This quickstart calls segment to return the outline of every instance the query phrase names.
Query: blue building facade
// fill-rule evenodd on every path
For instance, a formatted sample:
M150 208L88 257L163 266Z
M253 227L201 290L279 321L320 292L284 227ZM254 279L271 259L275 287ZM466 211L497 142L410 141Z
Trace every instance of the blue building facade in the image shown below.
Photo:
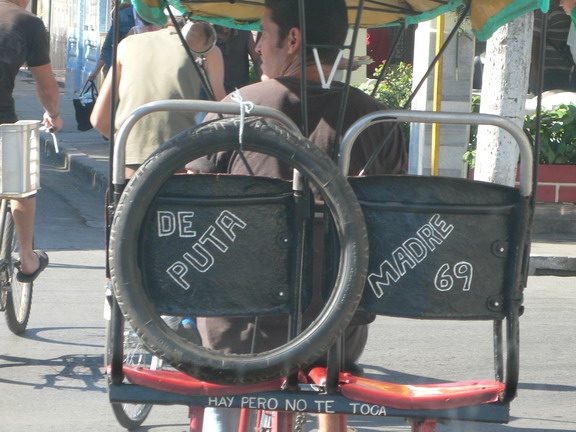
M65 82L66 92L70 94L76 94L80 92L88 76L94 69L99 58L100 48L106 33L110 25L110 18L111 4L110 0L39 0L34 4L36 12L43 20L49 32L51 41L51 57L54 70L59 80Z

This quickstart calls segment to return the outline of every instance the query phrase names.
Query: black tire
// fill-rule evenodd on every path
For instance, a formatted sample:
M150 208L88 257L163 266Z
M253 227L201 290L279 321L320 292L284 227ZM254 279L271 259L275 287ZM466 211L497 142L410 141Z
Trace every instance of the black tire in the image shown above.
M33 289L33 283L21 283L15 278L17 270L15 266L18 260L17 247L17 242L14 221L10 212L7 211L0 253L0 259L5 260L6 266L6 278L9 289L3 290L2 294L3 298L2 302L5 307L5 318L9 329L15 334L20 334L24 332L27 326L29 320L31 309Z
M135 332L128 326L123 326L123 330L122 334L123 340L124 364L128 365L137 366L153 369L158 369L161 365L159 359L154 357L146 348ZM112 409L119 424L129 430L137 429L145 421L153 406L152 404L111 403ZM108 321L107 332L107 340L105 360L105 366L110 365L111 357L111 336L110 321Z
M262 353L247 355L219 353L188 343L163 325L143 287L144 281L138 263L138 244L141 226L148 208L161 188L174 172L181 168L183 162L190 161L211 153L238 150L239 118L228 118L188 130L173 138L143 164L127 186L116 209L111 233L110 248L111 271L117 301L126 316L150 350L176 368L198 379L224 384L256 383L286 376L320 357L338 338L351 319L359 303L366 277L368 257L368 247L366 229L362 212L354 194L345 177L341 175L336 166L323 152L306 139L296 136L277 124L254 118L245 122L243 136L243 150L266 154L275 157L297 169L321 193L334 221L340 244L340 265L332 293L315 321L298 336L280 347Z

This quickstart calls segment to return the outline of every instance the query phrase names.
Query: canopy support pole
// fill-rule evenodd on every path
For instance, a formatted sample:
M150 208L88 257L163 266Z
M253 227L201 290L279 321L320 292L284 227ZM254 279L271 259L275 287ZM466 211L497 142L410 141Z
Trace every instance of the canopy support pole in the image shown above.
M443 63L443 58L441 56L435 64L433 96L433 111L437 112L441 111L442 95ZM440 124L436 123L432 123L432 144L431 167L431 174L436 177L439 173L440 141ZM445 18L443 14L437 17L436 42L436 55L441 51L444 42Z

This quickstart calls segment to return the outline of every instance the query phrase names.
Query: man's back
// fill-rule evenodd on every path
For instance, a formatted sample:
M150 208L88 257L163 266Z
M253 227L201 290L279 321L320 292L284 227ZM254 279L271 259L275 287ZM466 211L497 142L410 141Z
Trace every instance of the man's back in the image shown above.
M25 63L30 67L40 66L50 63L49 52L49 42L47 33L41 20L13 3L4 0L0 0L0 123L9 123L17 121L12 95L15 79L20 67Z
M385 143L375 163L366 174L402 174L406 159L405 147L400 128L387 123L381 123L370 128L362 134L351 155L351 174L355 174L361 169L377 147L391 131L392 135ZM341 103L342 92L319 89L317 85L308 91L307 100L308 105L310 138L315 145L330 153L336 138L336 126ZM297 124L301 124L300 80L296 78L283 77L246 86L240 90L243 100L281 110ZM205 344L214 349L226 349L239 353L249 353L252 330L252 320L241 318L216 317L199 320L199 326ZM187 166L196 172L223 172L241 175L249 175L245 165L236 152L227 152L193 162ZM292 167L283 164L273 157L259 153L243 152L254 175L288 179L292 178ZM364 115L385 108L382 104L357 89L351 88L346 110L343 133L355 121ZM271 319L262 318L259 325L263 332L259 336L257 347L258 351L272 349L278 346L286 337L286 321L275 317ZM364 336L360 335L346 340L351 354L354 358L359 355L365 342ZM317 316L320 306L319 297L315 295L315 299L303 315L306 326ZM363 324L365 319L359 318L358 324ZM352 334L357 328L348 329ZM230 101L228 96L224 101Z
M399 127L391 132L392 127L388 124L381 124L372 127L362 134L359 143L353 148L350 173L354 174L360 170L381 141L390 133L394 134L387 140L374 165L366 174L401 174L406 160L405 148ZM336 125L341 104L342 92L337 90L323 90L316 86L308 89L308 123L311 141L331 156L336 137ZM277 79L269 80L245 87L240 90L243 100L280 110L297 124L302 125L300 97L300 80L295 78L282 77ZM386 109L383 105L357 89L351 88L344 119L344 132L352 123L364 115L379 110ZM290 179L292 175L292 169L282 165L274 158L259 154L247 154L254 174L264 176ZM231 155L221 155L215 166L204 167L200 170L210 170L223 171L236 174L248 174L244 164L235 153Z
M341 94L316 88L338 58L338 46L344 46L348 27L348 12L345 0L318 0L307 2L295 0L266 0L261 22L262 35L255 48L260 57L263 78L271 79L241 89L243 100L276 108L288 115L296 124L301 125L300 77L304 66L308 79L314 83L307 96L308 118L310 137L315 145L330 153L335 142L339 108L342 104ZM286 342L286 327L282 328L279 319L260 320L256 329L251 318L214 317L199 319L198 324L204 344L211 348L228 352L247 353L252 349L253 334L255 351L267 350ZM385 145L371 173L401 173L405 159L405 153L400 131L396 128L392 138L383 143L390 125L379 124L363 133L351 156L353 174L366 162L370 154L381 142ZM360 356L366 343L367 331L366 321L358 320L346 329L345 336L346 351L344 361L349 365L355 362ZM344 129L367 112L385 108L356 89L350 89L351 96L346 105ZM206 158L191 169L201 172L212 169L219 171L242 174L245 169L235 154L221 153L214 157ZM272 158L245 153L256 175L286 178L291 178L291 169L280 164ZM320 432L332 432L344 424L346 420L338 416L321 414L317 418ZM230 430L216 414L212 420L204 424L204 431L223 432ZM314 316L315 305L322 302L319 294L323 283L319 280L312 281L314 299L305 313ZM318 68L312 60L302 65L303 51L312 59L312 51L303 44L304 39L309 44L318 46L316 52L321 64ZM306 31L301 31L300 6L304 7L306 19ZM314 234L321 234L323 227L315 225ZM314 254L319 259L322 253L320 246ZM322 273L323 265L314 265L318 272ZM308 319L304 316L304 327Z

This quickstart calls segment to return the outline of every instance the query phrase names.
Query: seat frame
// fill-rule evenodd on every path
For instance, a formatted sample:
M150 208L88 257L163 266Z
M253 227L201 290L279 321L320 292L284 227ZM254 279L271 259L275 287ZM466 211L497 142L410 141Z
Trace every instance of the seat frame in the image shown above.
M179 372L154 371L128 367L121 364L121 346L117 342L114 348L115 353L109 372L113 378L109 390L110 402L168 404L181 404L193 407L219 407L276 410L281 411L403 417L413 420L413 431L433 431L437 420L453 419L470 421L504 423L509 421L509 406L516 393L519 369L518 319L522 312L521 293L526 281L531 214L528 206L524 206L520 228L513 246L516 250L512 264L512 276L508 281L511 285L503 318L494 320L494 340L496 375L494 380L455 382L433 385L398 384L365 379L341 371L342 349L339 343L330 351L327 369L318 369L283 380L245 386L221 386L200 381ZM407 121L427 123L486 124L500 127L511 133L520 147L521 159L519 195L526 201L531 200L533 187L532 156L529 143L522 130L513 123L501 117L478 114L444 113L400 111L386 111L371 114L357 121L347 132L342 142L339 161L342 172L347 173L352 144L363 130L373 124L384 121ZM147 113L166 109L199 110L201 104L204 111L222 110L222 104L214 105L208 102L185 102L176 104L172 102L153 103L131 117L121 128L114 172L115 193L120 193L124 182L123 174L120 168L123 164L122 144L134 123ZM113 316L117 320L122 319L117 306L113 305ZM199 416L201 425L201 412L192 407L190 412ZM198 420L193 420L190 427L198 428ZM262 115L257 106L254 113ZM224 112L233 108L224 106ZM125 376L131 384L122 381Z

